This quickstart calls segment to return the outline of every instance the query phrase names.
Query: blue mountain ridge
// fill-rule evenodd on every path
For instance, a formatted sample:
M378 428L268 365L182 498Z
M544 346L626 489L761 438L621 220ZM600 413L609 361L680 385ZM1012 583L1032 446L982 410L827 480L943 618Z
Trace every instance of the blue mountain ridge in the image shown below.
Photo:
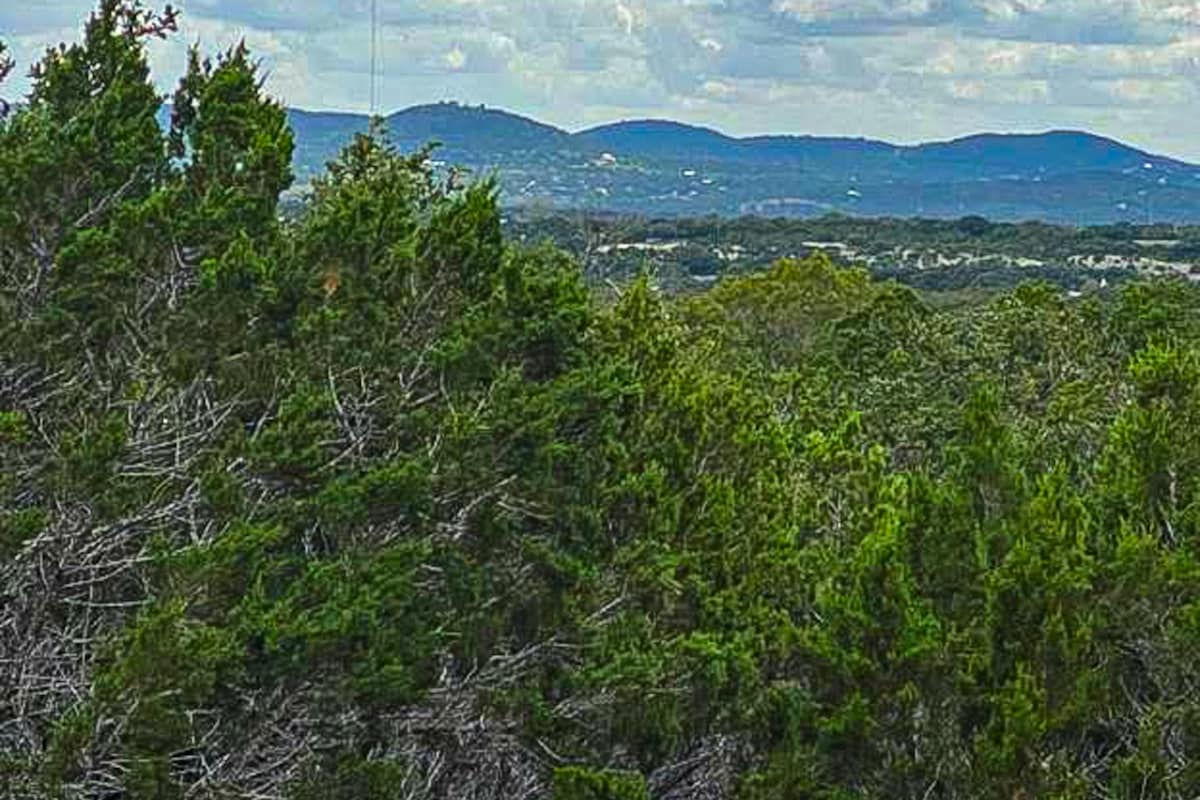
M1075 223L1107 223L1125 221L1200 222L1200 167L1086 132L1061 130L1032 134L984 133L945 141L903 145L861 138L790 135L735 137L707 128L666 120L629 120L572 132L498 109L447 102L409 107L385 118L391 140L404 151L435 141L441 145L437 159L496 175L506 204L580 208L655 215L746 214L809 216L832 212L867 215L955 217L969 215ZM296 134L296 169L301 182L312 179L354 134L368 129L365 115L291 109L288 114Z

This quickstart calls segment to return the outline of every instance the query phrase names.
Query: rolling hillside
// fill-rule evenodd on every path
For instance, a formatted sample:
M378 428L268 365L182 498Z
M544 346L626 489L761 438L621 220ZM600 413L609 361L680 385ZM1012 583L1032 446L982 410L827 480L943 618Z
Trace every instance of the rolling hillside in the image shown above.
M710 129L661 120L626 121L572 133L497 109L445 103L411 107L390 116L386 122L396 144L407 151L433 140L442 143L439 159L499 175L505 204L645 213L651 215L756 214L807 217L833 212L863 215L954 217L979 215L1001 220L1035 219L1070 224L1200 222L1200 167L1150 153L1083 131L1055 131L1039 134L982 134L949 141L905 146L863 139L802 136L731 137ZM291 111L297 139L296 168L302 183L312 178L354 132L366 129L365 116Z

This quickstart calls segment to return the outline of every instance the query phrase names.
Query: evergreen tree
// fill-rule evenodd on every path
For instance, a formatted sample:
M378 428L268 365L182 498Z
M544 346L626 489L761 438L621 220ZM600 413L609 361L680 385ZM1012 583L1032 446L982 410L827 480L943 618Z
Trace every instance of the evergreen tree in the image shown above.
M174 95L169 139L171 156L183 163L184 234L190 245L202 249L207 256L219 257L224 245L243 235L258 243L274 233L279 195L292 184L293 137L282 106L262 94L262 77L243 42L217 57L216 61L202 58L195 46L190 51L187 71Z
M145 52L146 37L165 36L176 28L177 15L169 7L160 15L144 9L139 2L105 0L87 22L82 43L52 47L32 71L33 85L29 97L0 133L0 257L8 266L1 291L19 314L41 309L60 280L61 265L56 263L63 249L86 232L105 226L126 207L145 200L163 176L167 158L156 118L161 100L151 82Z
M495 184L438 177L425 150L403 155L378 127L348 144L289 222L278 219L280 196L290 184L291 131L243 45L207 61L194 49L165 135L152 124L159 100L148 80L143 42L174 27L175 14L104 0L78 43L48 52L28 100L0 119L0 775L7 796L65 798L797 798L1193 798L1200 783L1200 333L1197 289L1183 282L1141 282L1078 304L1046 284L1024 284L985 303L946 306L818 255L679 296L644 275L598 291L565 253L504 240ZM968 219L960 235L989 238L1002 228Z

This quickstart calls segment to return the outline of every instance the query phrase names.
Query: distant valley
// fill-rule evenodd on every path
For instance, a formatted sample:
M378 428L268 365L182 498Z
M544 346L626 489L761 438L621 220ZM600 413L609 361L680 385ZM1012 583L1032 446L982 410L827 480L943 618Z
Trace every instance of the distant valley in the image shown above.
M496 109L443 103L410 108L387 117L387 128L396 146L409 151L434 140L441 144L435 156L439 164L456 164L499 179L503 202L510 207L581 210L672 217L748 215L811 218L827 215L957 218L974 215L1000 221L1037 220L1069 225L1179 223L1200 222L1200 166L1152 154L1086 132L1060 131L1027 135L984 134L951 141L908 146L861 139L800 136L731 137L709 129L656 120L622 122L573 133ZM310 181L355 133L367 130L368 118L360 115L290 110L297 141L295 164L300 186Z
M552 214L509 212L506 230L514 240L530 243L548 240L575 255L593 283L620 282L639 272L649 271L662 286L684 291L701 289L724 277L765 271L782 258L803 258L822 251L840 263L865 267L879 279L893 279L918 289L938 292L967 290L986 293L1005 290L1027 281L1044 280L1070 293L1104 288L1139 278L1200 279L1200 227L1162 224L1149 226L1123 224L1077 228L1039 223L999 223L972 216L954 220L865 219L833 214L818 219L712 218L665 218L560 212Z

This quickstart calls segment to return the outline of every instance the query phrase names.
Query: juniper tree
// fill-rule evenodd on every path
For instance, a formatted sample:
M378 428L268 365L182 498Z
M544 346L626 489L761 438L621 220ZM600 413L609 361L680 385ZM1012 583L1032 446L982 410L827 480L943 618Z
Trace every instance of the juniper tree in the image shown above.
M173 97L169 138L171 155L182 164L182 187L187 237L208 256L219 257L221 245L243 234L258 242L270 236L274 229L279 196L292 182L293 137L283 107L263 94L263 77L243 42L213 59L203 58L195 46L189 52L188 67Z
M7 265L0 290L18 314L31 314L43 309L49 294L66 283L59 274L64 268L92 272L96 281L107 280L100 273L125 267L112 265L74 264L67 268L58 263L62 251L87 232L103 228L129 206L145 201L163 178L168 163L156 115L162 101L150 79L145 48L146 38L167 35L177 27L177 14L168 7L161 15L147 10L138 2L104 0L87 22L82 42L50 48L31 72L32 90L0 133L0 258ZM89 281L71 280L76 287Z

